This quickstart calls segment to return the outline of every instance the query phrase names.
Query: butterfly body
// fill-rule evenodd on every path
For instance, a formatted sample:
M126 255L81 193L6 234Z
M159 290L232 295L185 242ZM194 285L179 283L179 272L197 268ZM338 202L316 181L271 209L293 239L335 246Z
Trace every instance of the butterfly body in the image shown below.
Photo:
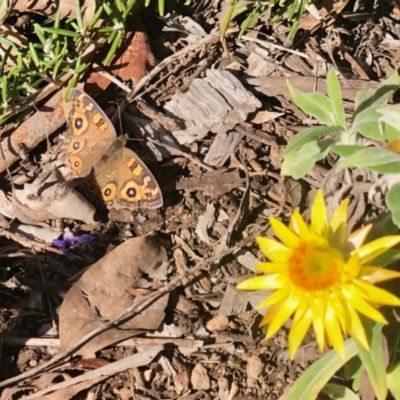
M66 109L66 116L69 127L68 165L74 178L85 178L85 186L87 191L101 200L110 208L125 208L135 210L139 208L157 208L162 206L163 202L161 191L155 179L147 167L136 154L125 146L127 139L125 135L117 137L114 127L104 112L90 96L78 89L71 89Z

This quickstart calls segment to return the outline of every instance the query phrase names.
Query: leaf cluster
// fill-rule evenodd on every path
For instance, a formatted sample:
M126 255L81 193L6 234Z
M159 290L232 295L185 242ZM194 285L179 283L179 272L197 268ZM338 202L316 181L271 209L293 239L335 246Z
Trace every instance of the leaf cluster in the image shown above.
M294 136L285 149L282 170L282 175L290 175L296 179L301 178L309 172L315 163L325 158L330 151L340 156L338 170L350 167L358 167L384 174L398 174L400 170L400 155L398 149L400 142L400 128L398 124L400 117L400 105L390 105L386 102L393 96L400 84L400 76L397 70L376 88L359 91L355 98L355 110L349 122L346 121L342 98L340 85L334 71L330 70L327 75L327 95L318 92L310 93L304 93L298 90L288 81L288 87L295 103L300 108L307 114L318 120L322 125L308 128ZM388 192L386 198L387 204L392 213L394 223L400 225L400 202L396 201L400 194L400 184L396 184ZM371 147L370 143L376 144Z
M300 21L304 13L306 8L309 4L309 0L278 0L250 1L231 0L226 17L222 22L221 31L222 36L224 36L232 20L241 14L246 15L245 19L241 24L240 30L238 36L238 40L244 35L248 28L262 16L267 16L273 22L277 22L280 18L285 17L290 21L292 25L288 35L289 39L294 36Z
M46 83L58 83L66 73L72 73L70 87L75 86L79 77L86 69L90 60L97 49L104 44L108 48L103 63L107 66L115 54L118 46L125 33L125 24L134 7L139 1L107 0L99 3L90 21L86 21L82 8L76 8L76 15L72 18L62 18L58 10L51 22L40 23L33 20L28 28L32 33L29 38L25 37L12 29L6 29L0 37L0 49L3 55L0 60L0 89L1 94L0 109L0 124L17 111L19 106L29 95L34 93ZM160 15L164 14L165 0L157 0ZM150 4L150 0L143 0L146 7Z

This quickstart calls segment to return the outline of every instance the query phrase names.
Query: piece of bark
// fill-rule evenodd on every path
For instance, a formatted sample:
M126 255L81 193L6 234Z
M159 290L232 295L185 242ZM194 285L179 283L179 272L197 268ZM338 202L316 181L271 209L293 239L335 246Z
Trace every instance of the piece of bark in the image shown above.
M20 159L19 154L21 151L28 152L35 148L39 143L47 138L52 133L62 126L65 122L65 117L62 105L63 95L61 90L53 95L45 104L41 109L24 122L12 133L10 137L3 140L1 144L7 165L10 166ZM4 158L0 157L0 173L5 170Z
M217 198L228 192L245 184L246 180L240 177L238 171L236 170L223 173L216 171L206 172L200 177L183 178L178 182L176 184L176 190L196 191L200 189L204 195L208 196L212 199Z
M238 124L247 120L247 115L261 107L261 103L254 95L250 93L234 75L227 71L222 71L211 69L206 71L206 77L194 79L186 93L177 93L172 98L164 107L174 118L183 122L186 128L171 132L180 144L185 144L192 143L205 137L210 131L217 134L221 135L231 130Z
M239 133L235 131L231 131L223 134L221 134L215 137L204 159L205 163L212 166L223 166L229 158L233 152L243 136Z

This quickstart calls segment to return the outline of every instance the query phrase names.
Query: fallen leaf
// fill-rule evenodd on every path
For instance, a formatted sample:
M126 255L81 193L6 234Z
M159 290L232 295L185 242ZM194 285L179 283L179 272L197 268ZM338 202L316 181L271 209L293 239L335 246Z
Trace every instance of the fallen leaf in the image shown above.
M106 321L114 320L122 313L137 302L140 297L133 297L128 294L127 289L138 286L138 282L151 278L158 273L157 269L167 260L165 249L161 247L155 239L150 237L140 237L128 240L116 248L90 267L67 293L60 311L60 352L65 351L87 334L100 326ZM99 334L80 348L77 353L88 357L98 350L138 334L144 331L157 329L163 321L165 308L168 300L168 295L164 295L138 314L115 327Z

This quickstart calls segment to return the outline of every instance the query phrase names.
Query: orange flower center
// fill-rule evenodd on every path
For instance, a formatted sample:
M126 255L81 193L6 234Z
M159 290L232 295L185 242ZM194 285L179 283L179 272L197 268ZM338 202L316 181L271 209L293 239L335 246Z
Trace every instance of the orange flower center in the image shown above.
M344 263L343 255L338 251L331 247L327 246L319 246L303 242L297 249L293 250L293 253L289 259L288 266L288 272L289 278L293 284L301 288L306 291L316 291L325 290L334 285L339 281L342 271Z

